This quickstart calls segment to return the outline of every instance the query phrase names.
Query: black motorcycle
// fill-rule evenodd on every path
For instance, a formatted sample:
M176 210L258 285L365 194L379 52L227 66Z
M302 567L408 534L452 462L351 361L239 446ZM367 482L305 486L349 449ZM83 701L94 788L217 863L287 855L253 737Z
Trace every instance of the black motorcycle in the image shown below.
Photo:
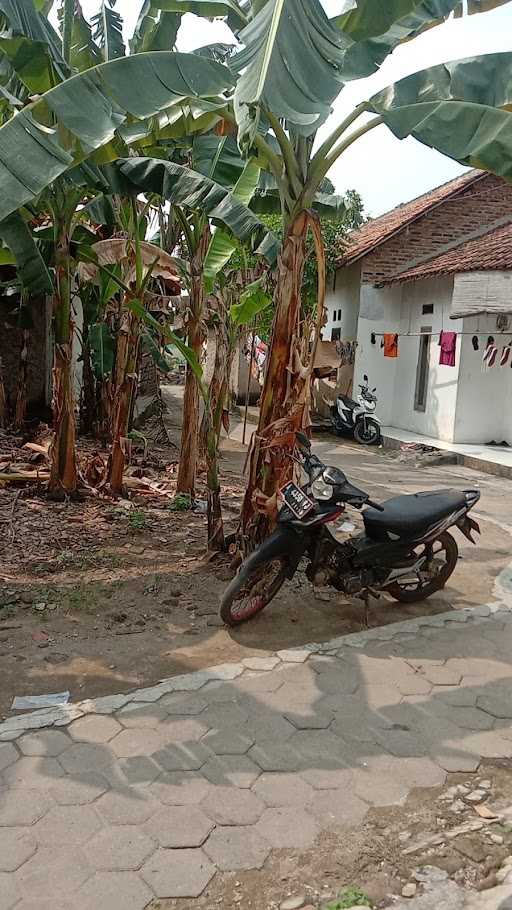
M311 451L310 441L302 434L297 434L298 460L308 477L308 482L301 488L291 481L281 491L282 504L279 512L277 528L243 563L222 597L220 615L227 625L237 625L255 616L273 600L286 580L293 578L303 557L308 557L307 577L316 586L330 585L346 595L357 595L367 603L370 595L377 597L384 591L398 601L406 603L421 601L444 587L457 565L458 549L456 541L448 529L455 526L473 543L472 530L480 532L479 526L468 514L481 497L478 490L426 492L392 498L380 505L372 501L367 493L352 485L340 469L324 465ZM347 505L360 509L367 506L363 514L365 532L344 542L337 541L326 527L341 516Z

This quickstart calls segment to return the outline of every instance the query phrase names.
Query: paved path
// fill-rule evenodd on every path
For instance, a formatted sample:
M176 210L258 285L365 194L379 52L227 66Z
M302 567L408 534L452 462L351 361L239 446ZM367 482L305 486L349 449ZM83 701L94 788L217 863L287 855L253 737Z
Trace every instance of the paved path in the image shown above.
M7 720L0 728L0 908L23 910L142 910L155 898L200 896L217 871L260 868L273 848L311 848L320 832L360 823L370 807L399 803L413 787L442 785L448 771L475 771L482 758L512 757L512 647L511 574L502 573L492 605L399 624L315 646L178 677L148 689Z

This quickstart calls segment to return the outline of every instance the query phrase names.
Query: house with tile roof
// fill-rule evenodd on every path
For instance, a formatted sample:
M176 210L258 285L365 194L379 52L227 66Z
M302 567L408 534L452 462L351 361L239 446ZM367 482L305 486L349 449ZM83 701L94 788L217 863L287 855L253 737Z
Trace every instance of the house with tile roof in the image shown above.
M512 445L512 286L512 186L497 176L474 170L363 225L349 236L340 254L337 272L327 300L328 317L323 334L324 340L357 341L351 384L355 391L365 372L378 391L378 414L384 425L450 443L481 444L506 441ZM384 333L398 335L398 357L384 357ZM445 352L453 340L445 333L457 333L452 354ZM497 347L494 355L483 358L489 345Z

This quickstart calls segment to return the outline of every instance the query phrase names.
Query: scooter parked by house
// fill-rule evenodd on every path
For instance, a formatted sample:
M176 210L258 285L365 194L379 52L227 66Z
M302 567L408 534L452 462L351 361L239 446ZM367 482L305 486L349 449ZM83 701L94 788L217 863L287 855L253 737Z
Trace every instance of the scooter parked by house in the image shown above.
M381 445L382 439L380 421L375 415L377 400L375 393L376 387L370 393L368 376L365 374L363 378L364 382L358 386L360 390L357 402L342 394L336 399L336 404L331 407L331 419L334 432L339 435L351 436L359 443L365 445Z

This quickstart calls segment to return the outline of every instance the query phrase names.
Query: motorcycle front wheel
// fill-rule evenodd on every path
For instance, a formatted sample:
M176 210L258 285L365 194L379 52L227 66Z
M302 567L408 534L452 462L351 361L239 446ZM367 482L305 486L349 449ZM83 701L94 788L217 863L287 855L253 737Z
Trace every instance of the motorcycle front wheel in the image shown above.
M354 429L354 438L361 444L369 446L370 445L379 445L382 441L380 425L376 421L371 418L366 418L366 420L358 420Z
M266 562L261 563L248 572L244 570L243 566L225 591L221 601L220 613L221 617L226 624L232 626L238 625L251 619L271 602L280 590L287 577L287 562L284 556L269 558Z
M449 532L444 532L430 544L423 547L424 552L428 559L428 578L424 573L398 579L387 587L386 591L397 601L405 603L414 603L424 600L444 587L455 569L458 561L458 549L456 541ZM418 547L416 551L419 558L423 554Z

